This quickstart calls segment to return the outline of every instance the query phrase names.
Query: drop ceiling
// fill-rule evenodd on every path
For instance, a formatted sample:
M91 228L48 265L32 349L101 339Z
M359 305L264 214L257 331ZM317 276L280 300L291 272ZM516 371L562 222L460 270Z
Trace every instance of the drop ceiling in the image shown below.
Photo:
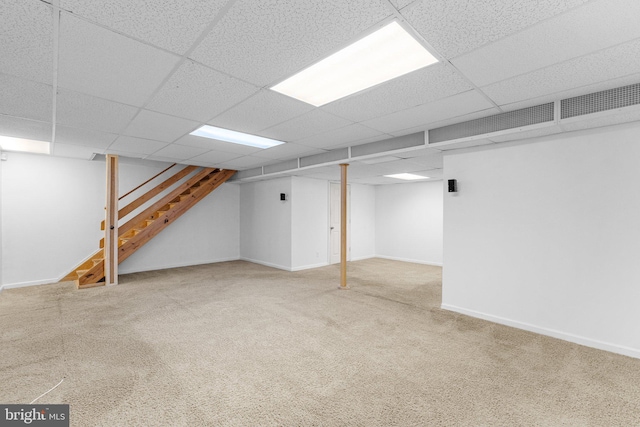
M561 99L640 82L640 3L636 0L488 0L472 2L460 0L169 0L116 0L107 2L95 0L0 0L0 135L53 141L53 156L89 159L95 154L112 154L155 161L245 170L414 133ZM269 90L271 86L393 20L397 20L440 59L438 63L317 108ZM428 147L351 162L351 182L383 184L398 182L382 175L409 172L442 179L442 150L456 147ZM282 140L288 143L265 151L188 135L203 123ZM338 166L320 166L286 173L324 179L339 179ZM599 126L640 119L637 113L593 120ZM496 144L531 134L479 139L461 146ZM568 130L557 127L537 131L546 134Z

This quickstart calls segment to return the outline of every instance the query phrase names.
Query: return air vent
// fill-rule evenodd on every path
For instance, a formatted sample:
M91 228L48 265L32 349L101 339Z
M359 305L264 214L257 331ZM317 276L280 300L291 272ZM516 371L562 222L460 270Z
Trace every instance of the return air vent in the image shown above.
M353 158L363 156L376 154L415 147L425 146L424 132L419 132L413 134L387 139L380 141L354 146L351 147L351 154Z
M463 122L429 130L429 144L460 139L495 132L548 122L554 121L554 102L521 109L469 121Z
M306 167L316 165L343 160L347 160L349 156L348 149L349 148L338 149L314 155L303 157L300 158L300 167Z
M561 119L565 119L578 116L636 105L640 104L640 83L631 85L565 99L561 101Z
M286 171L296 169L298 168L298 158L293 159L275 164L272 165L264 166L264 174L268 174Z
M256 168L255 168L239 171L235 174L232 176L231 180L238 180L259 176L263 174L263 170L262 167L258 167Z

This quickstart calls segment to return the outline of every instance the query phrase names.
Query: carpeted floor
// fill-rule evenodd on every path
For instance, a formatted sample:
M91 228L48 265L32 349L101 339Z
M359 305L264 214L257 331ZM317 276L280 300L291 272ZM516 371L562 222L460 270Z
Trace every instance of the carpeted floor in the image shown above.
M640 426L640 361L440 310L441 268L379 259L349 263L350 291L338 291L339 269L338 265L292 273L239 261L120 276L121 286L77 291L71 283L7 290L0 294L0 403L28 403L64 379L62 383L36 403L70 403L73 426L412 426Z

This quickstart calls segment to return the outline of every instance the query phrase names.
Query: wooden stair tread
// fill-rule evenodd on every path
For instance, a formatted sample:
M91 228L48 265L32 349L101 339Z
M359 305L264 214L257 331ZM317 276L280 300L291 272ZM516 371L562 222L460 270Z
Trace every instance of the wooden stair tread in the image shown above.
M181 216L232 176L236 171L207 168L202 168L164 197L151 205L119 227L118 246L118 263L123 261ZM65 278L77 275L77 279L72 278L66 280L75 280L78 289L104 285L104 282L100 283L104 278L105 270L105 261L102 249L88 258ZM104 239L100 240L100 247L104 247Z

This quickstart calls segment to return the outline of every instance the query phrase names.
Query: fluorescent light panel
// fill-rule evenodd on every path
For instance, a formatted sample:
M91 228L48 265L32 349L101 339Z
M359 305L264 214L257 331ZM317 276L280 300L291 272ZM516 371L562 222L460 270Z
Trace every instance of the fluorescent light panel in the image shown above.
M4 151L9 151L24 152L42 154L50 154L50 142L44 141L26 139L4 136L0 136L0 148Z
M422 176L408 173L399 173L401 174L383 175L386 177L404 180L412 180L429 179L429 177Z
M273 147L284 143L283 141L275 140L258 136L216 127L208 125L205 125L190 133L192 135L238 144L250 146L265 149Z
M274 86L271 89L315 106L320 106L373 86L395 78L437 62L439 61L432 55L397 22L393 21L379 30L367 36Z

